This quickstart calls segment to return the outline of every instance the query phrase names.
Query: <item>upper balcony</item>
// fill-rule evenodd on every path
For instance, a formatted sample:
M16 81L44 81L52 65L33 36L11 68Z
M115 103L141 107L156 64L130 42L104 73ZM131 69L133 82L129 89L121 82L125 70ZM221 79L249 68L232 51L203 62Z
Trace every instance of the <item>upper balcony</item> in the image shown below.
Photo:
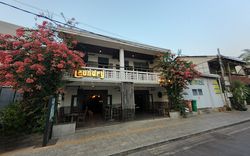
M159 73L151 72L134 71L128 70L113 69L103 68L87 67L85 67L75 72L72 74L67 73L64 75L64 79L70 81L74 82L78 81L83 82L96 82L115 83L128 82L132 82L136 84L159 84Z

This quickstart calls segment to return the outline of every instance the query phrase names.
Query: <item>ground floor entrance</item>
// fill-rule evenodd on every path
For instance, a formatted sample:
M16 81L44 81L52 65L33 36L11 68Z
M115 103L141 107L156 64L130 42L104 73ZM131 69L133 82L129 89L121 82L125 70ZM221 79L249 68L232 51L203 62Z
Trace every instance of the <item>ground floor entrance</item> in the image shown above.
M134 91L135 107L135 118L138 119L150 118L154 118L156 114L154 107L154 103L153 96L154 95L150 94L149 90L136 90Z
M78 127L87 126L93 126L104 123L107 119L106 115L110 114L110 109L109 109L111 105L110 95L108 95L108 90L90 90L78 89L77 94L77 106L75 106L72 102L71 107L72 113L78 113L79 115L76 120L78 124L77 125Z
M66 122L76 122L77 127L92 127L114 123L122 121L134 120L151 119L159 117L165 116L166 113L162 113L164 108L165 102L163 97L158 95L162 92L160 87L151 88L149 87L138 87L131 83L125 83L123 84L118 84L115 86L70 86L65 89L65 95L63 95L59 110L60 121L65 123Z

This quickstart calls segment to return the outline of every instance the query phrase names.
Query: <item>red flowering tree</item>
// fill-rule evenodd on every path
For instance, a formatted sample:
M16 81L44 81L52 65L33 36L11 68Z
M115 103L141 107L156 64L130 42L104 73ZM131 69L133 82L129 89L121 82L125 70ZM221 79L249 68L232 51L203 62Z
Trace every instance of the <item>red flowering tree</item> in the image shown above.
M12 35L0 34L0 86L11 86L20 93L23 93L23 100L22 102L26 108L23 109L31 111L33 112L29 114L39 114L46 106L48 97L59 92L63 84L63 74L66 72L72 72L76 69L84 65L83 58L83 53L75 51L68 47L63 39L59 38L57 34L47 22L43 22L43 24L37 26L37 29L20 28L16 30L16 35ZM74 41L70 43L76 44L76 42Z
M194 69L195 65L191 62L186 61L179 58L169 52L166 53L159 56L159 64L161 72L161 74L160 85L166 89L168 96L169 101L169 105L171 109L178 110L180 111L183 107L183 98L182 93L183 91L193 79L199 76L201 74L196 70Z

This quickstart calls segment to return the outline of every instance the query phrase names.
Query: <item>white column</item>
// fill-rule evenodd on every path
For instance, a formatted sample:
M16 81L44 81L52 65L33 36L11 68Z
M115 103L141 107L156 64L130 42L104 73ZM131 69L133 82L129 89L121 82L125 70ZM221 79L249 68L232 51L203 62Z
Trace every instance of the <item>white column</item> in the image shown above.
M119 54L120 68L120 70L124 70L124 49L120 49Z

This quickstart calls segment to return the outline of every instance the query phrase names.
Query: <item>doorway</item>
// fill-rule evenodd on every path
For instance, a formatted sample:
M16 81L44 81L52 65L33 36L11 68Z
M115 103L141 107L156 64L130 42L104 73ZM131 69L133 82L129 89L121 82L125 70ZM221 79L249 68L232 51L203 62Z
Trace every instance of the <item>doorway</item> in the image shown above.
M83 119L85 124L83 125L87 126L91 125L92 126L96 126L96 125L104 122L105 116L105 111L104 111L108 104L108 91L106 90L85 90L79 89L78 92L77 96L78 98L78 110L84 114L84 119Z
M135 105L135 116L137 119L140 118L144 118L153 117L154 113L153 104L153 97L151 93L150 95L148 90L136 90L134 91Z

